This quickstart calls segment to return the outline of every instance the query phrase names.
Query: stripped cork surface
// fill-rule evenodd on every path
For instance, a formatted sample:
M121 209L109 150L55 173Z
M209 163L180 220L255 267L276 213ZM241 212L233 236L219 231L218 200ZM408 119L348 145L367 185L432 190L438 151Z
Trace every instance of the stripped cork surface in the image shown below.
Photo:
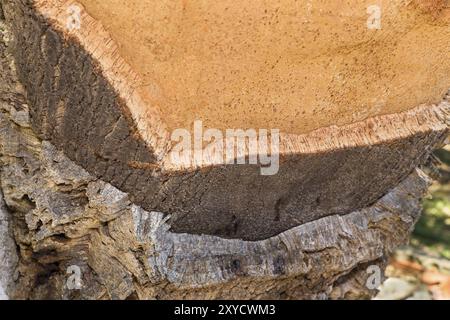
M449 86L450 63L448 58L450 29L450 9L445 1L376 1L370 4L380 7L381 27L374 30L368 27L370 16L367 3L355 0L342 2L281 0L274 2L245 0L238 3L231 0L216 2L192 1L159 1L81 0L77 2L62 0L40 0L34 2L37 9L50 17L61 30L67 29L68 7L76 5L81 11L79 29L65 32L78 38L86 50L105 60L103 69L111 73L110 82L122 82L116 87L134 103L126 103L139 121L150 122L149 128L142 126L144 135L155 126L156 118L152 110L157 110L169 131L179 128L190 128L195 120L202 120L207 128L276 128L288 133L298 134L333 125L342 125L383 114L390 114L408 110L422 104L439 103ZM123 87L123 81L115 79L121 73L132 89Z

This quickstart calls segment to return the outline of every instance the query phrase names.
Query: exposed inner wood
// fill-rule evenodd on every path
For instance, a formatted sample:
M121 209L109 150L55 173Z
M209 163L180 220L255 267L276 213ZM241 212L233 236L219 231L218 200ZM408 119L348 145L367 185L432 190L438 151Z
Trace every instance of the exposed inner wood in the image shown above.
M148 108L159 108L161 116L170 131L176 128L192 128L193 120L202 120L207 127L223 129L228 128L276 128L289 133L304 133L324 126L348 124L371 116L404 111L424 103L430 104L439 102L449 85L450 61L448 54L450 50L450 16L445 9L445 1L429 1L428 5L422 1L374 1L381 9L382 30L368 30L367 25L369 4L364 1L265 1L243 0L210 1L136 0L79 0L90 16L101 23L117 45L119 54L141 78L137 84L149 94L144 98ZM46 1L54 6L59 6L61 1ZM90 27L81 21L81 29Z

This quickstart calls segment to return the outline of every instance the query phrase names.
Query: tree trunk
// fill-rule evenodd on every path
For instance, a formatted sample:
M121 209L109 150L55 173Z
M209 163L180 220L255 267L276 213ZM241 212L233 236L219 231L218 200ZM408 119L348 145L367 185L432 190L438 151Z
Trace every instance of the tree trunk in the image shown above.
M254 1L244 1L239 7L183 1L171 8L169 0L150 6L150 1L137 1L122 7L121 1L1 0L2 64L0 129L1 187L6 205L0 215L0 257L7 262L0 270L0 287L12 298L160 299L179 298L371 298L376 291L370 276L383 269L392 250L406 242L420 213L420 200L431 182L425 172L432 149L441 145L447 136L450 105L444 94L450 86L449 50L450 26L445 1L392 1L383 11L382 30L370 30L366 24L366 8L358 4L331 4L331 18L320 10L292 6L285 0L279 9L268 3L258 7ZM260 149L264 136L259 133L255 151L249 140L229 158L219 157L200 140L200 147L175 162L173 156L178 143L172 138L179 128L195 138L195 120L201 120L205 131L224 132L229 128L247 130L267 128L271 155ZM338 20L330 37L329 22ZM262 163L263 156L268 156L274 162ZM254 155L258 162L248 163ZM14 241L19 249L15 257Z

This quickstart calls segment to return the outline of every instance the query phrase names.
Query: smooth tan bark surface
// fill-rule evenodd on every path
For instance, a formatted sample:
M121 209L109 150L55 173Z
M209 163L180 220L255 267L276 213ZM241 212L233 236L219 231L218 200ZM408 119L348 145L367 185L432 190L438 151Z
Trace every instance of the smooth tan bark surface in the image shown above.
M374 1L253 1L202 1L80 0L87 13L102 24L116 43L121 56L141 78L138 84L148 91L147 108L158 107L169 130L177 128L191 128L194 120L203 120L207 127L223 129L228 128L278 128L287 133L304 133L324 126L348 124L372 116L404 111L422 104L438 103L449 86L450 62L450 9L445 9L445 1ZM376 4L381 8L381 30L369 30L367 7ZM64 1L46 1L60 7ZM81 28L89 28L81 20Z

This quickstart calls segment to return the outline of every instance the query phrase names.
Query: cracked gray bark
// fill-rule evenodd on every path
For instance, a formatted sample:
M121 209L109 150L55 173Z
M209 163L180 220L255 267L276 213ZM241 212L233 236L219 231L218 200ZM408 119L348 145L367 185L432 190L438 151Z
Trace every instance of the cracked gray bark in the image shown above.
M354 298L369 297L374 293L366 287L368 265L378 265L383 268L390 253L398 246L407 242L411 230L420 213L419 197L428 189L430 179L419 169L371 207L342 216L334 215L299 226L270 239L254 242L206 236L172 233L163 214L146 211L131 203L127 195L110 185L95 178L69 160L51 144L37 139L30 130L13 123L3 109L1 122L2 138L2 166L1 179L6 202L13 215L15 238L20 248L21 260L13 298L50 298L121 299L136 297L141 299L198 298L271 298ZM82 269L82 290L69 290L65 285L68 276L65 271L74 264Z
M69 160L50 143L37 139L30 130L13 123L3 109L1 122L2 140L2 187L9 210L13 212L17 244L20 248L21 258L14 297L27 298L75 298L98 299L102 298L123 299L130 297L145 299L160 298L352 298L369 297L372 293L366 286L367 270L368 265L384 265L388 256L394 248L407 242L409 234L420 213L419 197L428 189L430 180L419 168L397 187L372 206L343 216L334 215L299 226L270 239L254 242L206 236L172 233L163 214L146 211L130 202L128 196L114 187L95 178ZM72 265L80 266L83 277L81 290L69 290L65 285L67 278L65 271Z
M10 291L14 289L10 288L14 285L15 275L15 269L17 266L18 259L16 249L16 247L11 228L10 223L11 218L3 200L3 196L0 192L0 300L4 300L9 298Z
M432 149L441 143L447 132L446 125L449 103L426 107L436 126L380 146L370 146L357 151L348 150L341 157L358 162L369 149L375 149L373 162L387 154L391 157L385 172L371 167L370 178L361 173L355 177L373 183L389 178L389 183L373 193L369 199L349 203L350 210L319 210L310 214L311 205L301 205L298 199L283 206L302 213L306 218L294 225L287 224L266 234L259 234L248 241L243 240L240 233L231 234L226 230L210 231L208 235L199 235L199 229L181 233L165 210L158 213L135 192L127 192L142 185L136 182L126 186L129 175L138 175L146 170L128 173L124 167L114 167L112 177L96 172L94 160L75 145L65 145L65 138L58 138L60 121L39 126L39 107L50 101L39 101L43 96L30 94L34 64L26 66L20 52L14 44L14 34L1 22L2 38L1 46L0 117L0 184L6 206L0 212L0 233L13 235L0 238L0 258L5 261L0 270L0 283L10 298L29 299L199 299L319 299L370 298L376 291L367 286L368 267L374 265L384 268L388 258L395 248L407 242L411 231L420 214L420 199L425 193L431 181L419 166L426 161ZM206 179L202 174L190 173L180 180L156 182L149 187L164 198L174 197L170 184L178 188L182 180L188 187L200 185L188 179ZM69 289L67 271L72 265L81 269L81 289ZM125 119L117 115L111 117L112 126L126 128ZM341 158L336 155L307 162L320 169L320 163ZM13 55L18 62L22 80L30 75L24 87L18 79ZM75 122L63 130L80 132L85 129L71 126L84 124ZM98 133L96 139L112 137L109 128L104 135ZM94 82L104 81L98 74L91 73ZM104 102L95 99L89 103L96 107ZM407 158L396 167L391 164L400 158ZM134 158L150 156L136 151ZM49 29L48 40L58 35ZM101 148L114 145L100 141ZM128 141L131 134L126 132L122 138ZM8 7L9 12L23 7ZM84 66L89 69L89 60L84 60ZM23 20L39 28L38 23ZM319 182L318 186L327 186L326 181ZM116 105L112 100L105 105Z

